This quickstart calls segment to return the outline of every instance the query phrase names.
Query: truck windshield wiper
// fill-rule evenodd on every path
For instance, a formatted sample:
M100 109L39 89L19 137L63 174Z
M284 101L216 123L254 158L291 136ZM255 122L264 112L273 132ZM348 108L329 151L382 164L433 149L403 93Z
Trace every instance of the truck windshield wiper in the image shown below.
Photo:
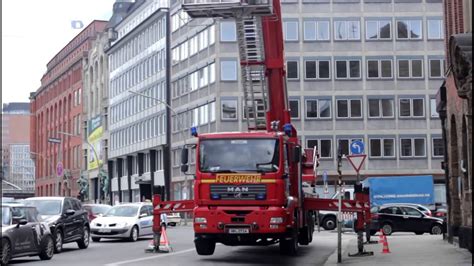
M221 169L217 170L206 170L202 172L218 173L237 173L237 171L225 169Z

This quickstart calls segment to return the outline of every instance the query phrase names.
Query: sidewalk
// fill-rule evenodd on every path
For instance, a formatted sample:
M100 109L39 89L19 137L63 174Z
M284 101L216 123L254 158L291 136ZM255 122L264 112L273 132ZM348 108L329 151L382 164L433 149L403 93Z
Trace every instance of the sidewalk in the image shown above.
M427 234L421 235L417 235L410 233L396 233L387 237L390 253L385 255L381 253L383 248L382 244L374 244L364 245L365 250L374 252L374 256L360 257L349 257L348 253L353 254L357 252L357 238L355 234L348 235L344 234L342 244L342 263L337 264L337 250L329 257L325 265L416 265L472 265L472 254L466 249L461 249L443 240L441 235L431 235ZM371 238L371 240L379 240L378 234Z

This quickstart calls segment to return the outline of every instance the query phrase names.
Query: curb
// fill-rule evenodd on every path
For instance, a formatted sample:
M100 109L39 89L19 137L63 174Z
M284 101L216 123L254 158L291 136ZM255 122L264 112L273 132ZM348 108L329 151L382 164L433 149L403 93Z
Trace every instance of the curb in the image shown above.
M341 248L341 263L337 263L337 259L338 255L337 252L337 248L336 246L336 250L331 254L323 265L337 265L344 264L344 256L346 256L348 252L347 250L351 243L352 242L357 241L354 239L342 239Z

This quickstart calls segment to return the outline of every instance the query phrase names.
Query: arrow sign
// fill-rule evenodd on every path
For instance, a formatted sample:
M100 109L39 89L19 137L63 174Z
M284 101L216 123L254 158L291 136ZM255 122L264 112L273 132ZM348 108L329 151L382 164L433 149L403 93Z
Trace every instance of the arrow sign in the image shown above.
M353 141L350 146L352 155L353 154L360 154L364 153L364 143L361 141Z
M362 154L358 154L360 155L347 155L346 157L351 165L353 166L354 170L358 173L365 160L367 156L368 155Z

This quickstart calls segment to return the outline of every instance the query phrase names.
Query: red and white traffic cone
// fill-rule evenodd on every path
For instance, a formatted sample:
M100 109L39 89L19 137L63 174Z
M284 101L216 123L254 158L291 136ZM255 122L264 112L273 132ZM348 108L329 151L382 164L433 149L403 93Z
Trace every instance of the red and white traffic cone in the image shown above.
M390 252L388 244L387 238L384 234L383 239L384 237L383 246L382 254L385 254L390 253Z
M380 229L379 234L379 241L378 242L383 244L384 242L384 234L382 229Z
M165 227L162 226L160 241L159 246L159 250L160 252L164 252L169 253L167 252L172 252L173 250L168 239Z

